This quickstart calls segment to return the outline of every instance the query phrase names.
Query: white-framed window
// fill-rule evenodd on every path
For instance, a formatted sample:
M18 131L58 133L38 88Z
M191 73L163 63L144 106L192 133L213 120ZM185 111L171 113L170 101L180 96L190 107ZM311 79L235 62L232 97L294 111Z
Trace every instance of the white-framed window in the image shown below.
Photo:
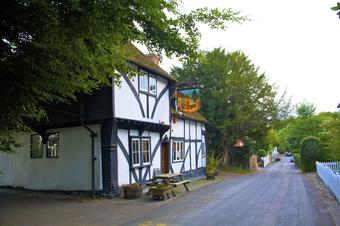
M153 95L156 95L157 93L157 79L155 75L152 75L148 73L145 71L140 71L139 78L139 91L142 92Z
M131 148L132 158L132 165L135 166L140 165L140 140L136 138L134 138L131 140L132 150Z
M58 158L59 156L59 133L55 132L57 133L51 133L47 134L47 140L46 157L49 158Z
M174 141L173 140L172 145L173 161L183 161L184 157L184 142L182 141Z
M200 144L202 145L202 151L201 149L202 154L202 158L204 158L206 155L206 148L205 143Z
M139 76L139 87L140 91L149 92L149 80L148 82L149 78L147 72L141 71L141 74Z
M38 134L35 134L31 135L31 158L42 158L43 156L43 142L42 137Z
M155 76L150 75L149 78L149 93L155 95L157 94L157 81Z
M143 138L142 141L142 146L141 144L142 150L143 164L150 163L150 139L148 138Z

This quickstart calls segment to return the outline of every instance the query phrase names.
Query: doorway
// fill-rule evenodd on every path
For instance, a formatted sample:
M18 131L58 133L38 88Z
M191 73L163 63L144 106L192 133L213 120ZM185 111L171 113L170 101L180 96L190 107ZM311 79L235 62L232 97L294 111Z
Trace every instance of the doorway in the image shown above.
M169 143L162 143L161 148L161 170L162 174L169 173Z

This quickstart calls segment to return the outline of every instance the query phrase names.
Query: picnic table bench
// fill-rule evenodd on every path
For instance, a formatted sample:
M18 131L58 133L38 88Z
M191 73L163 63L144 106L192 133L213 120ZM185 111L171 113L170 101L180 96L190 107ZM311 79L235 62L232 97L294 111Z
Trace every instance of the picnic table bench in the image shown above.
M182 185L185 187L186 191L189 191L187 184L190 183L190 180L184 180L183 178L183 174L181 173L167 173L169 174L164 174L154 175L153 180L155 183L157 180L161 180L165 185L167 185L171 187L171 194L172 192L173 196L177 196L176 195L173 190L174 187L179 187L177 186Z

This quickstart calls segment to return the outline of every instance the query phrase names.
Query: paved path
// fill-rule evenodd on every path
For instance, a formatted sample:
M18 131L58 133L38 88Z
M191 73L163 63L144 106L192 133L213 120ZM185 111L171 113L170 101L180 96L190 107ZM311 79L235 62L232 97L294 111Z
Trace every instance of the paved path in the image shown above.
M228 225L232 226L245 225L261 225L265 226L270 225L282 225L293 226L295 225L308 226L318 225L323 226L334 225L330 216L325 212L323 212L325 204L320 200L319 195L309 180L305 177L285 158L283 161L279 162L268 168L262 173L249 176L240 177L209 186L208 186L176 199L145 216L136 220L131 221L126 225L193 225L197 226L218 225Z

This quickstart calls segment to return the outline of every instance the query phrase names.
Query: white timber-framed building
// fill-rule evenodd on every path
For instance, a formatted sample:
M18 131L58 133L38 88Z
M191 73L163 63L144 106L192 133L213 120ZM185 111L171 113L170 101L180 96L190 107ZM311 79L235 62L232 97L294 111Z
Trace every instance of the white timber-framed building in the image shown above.
M73 103L52 105L47 107L48 121L38 122L32 122L30 126L34 132L30 134L20 134L17 139L22 145L14 154L0 153L0 186L18 187L35 190L88 191L115 193L122 184L138 183L143 184L152 179L154 169L158 167L163 173L172 172L182 172L186 176L196 176L204 173L206 162L206 156L205 125L207 121L199 112L191 113L178 113L171 98L176 90L177 81L159 66L156 55L145 55L131 44L129 48L134 54L128 61L128 65L139 71L139 76L129 79L126 75L122 75L120 87L114 84L110 87L104 87L94 92L90 95L79 94L77 101Z

